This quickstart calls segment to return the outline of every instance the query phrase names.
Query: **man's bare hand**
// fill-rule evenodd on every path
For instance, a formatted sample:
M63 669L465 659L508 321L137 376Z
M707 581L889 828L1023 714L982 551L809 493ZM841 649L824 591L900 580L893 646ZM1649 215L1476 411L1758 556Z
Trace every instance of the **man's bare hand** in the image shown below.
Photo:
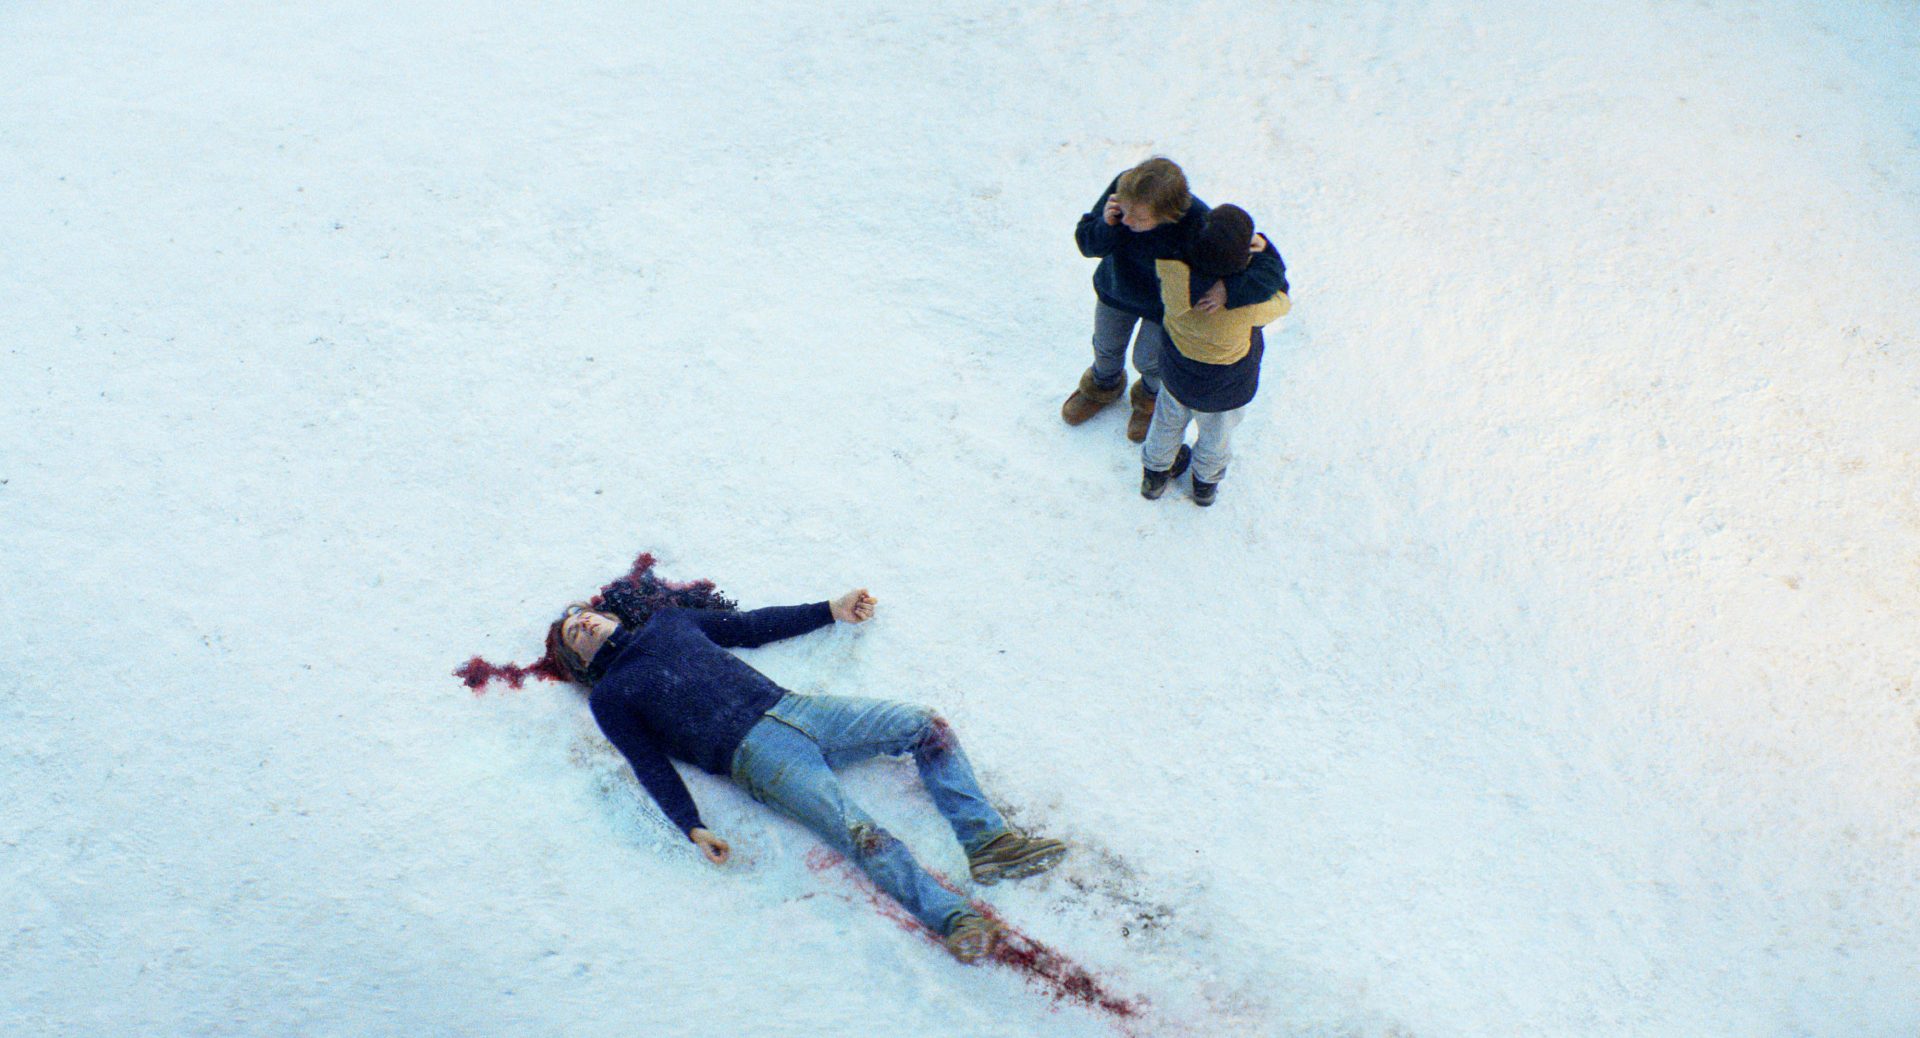
M1103 214L1104 222L1109 225L1119 225L1124 217L1116 196L1110 195L1106 201Z
M1265 250L1269 244L1268 240L1261 234L1257 233L1253 235L1249 248L1250 253L1258 253Z
M698 847L705 858L714 865L723 865L730 857L730 847L728 843L705 828L695 828L689 834L690 838Z
M1196 310L1209 313L1216 312L1222 308L1226 299L1226 292L1224 281L1217 281L1193 304Z
M829 603L834 620L844 623L861 623L872 618L877 601L865 588L850 591Z

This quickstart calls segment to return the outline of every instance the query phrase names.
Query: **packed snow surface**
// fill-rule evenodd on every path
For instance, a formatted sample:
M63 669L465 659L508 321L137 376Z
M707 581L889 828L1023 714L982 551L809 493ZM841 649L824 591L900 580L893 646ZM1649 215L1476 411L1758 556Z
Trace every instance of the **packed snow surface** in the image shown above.
M0 6L0 1034L37 1035L795 1035L1914 1036L1920 1023L1920 12L1909 2L1332 3L294 3ZM1056 874L981 892L1009 920L1148 1009L1130 1021L1061 1001L1004 966L962 967L882 914L809 835L703 773L689 782L737 860L715 869L661 819L570 689L536 682L475 697L449 673L470 655L529 662L557 609L617 575L645 548L670 578L709 578L749 606L873 589L878 618L746 654L792 690L898 698L942 709L1017 822L1078 846ZM1271 330L1264 380L1216 507L1144 500L1117 412L1069 430L1056 408L1087 362L1093 296L1070 230L1115 172L1156 152L1182 162L1202 199L1243 204L1288 258L1295 310ZM938 870L964 865L904 764L852 770L855 794Z

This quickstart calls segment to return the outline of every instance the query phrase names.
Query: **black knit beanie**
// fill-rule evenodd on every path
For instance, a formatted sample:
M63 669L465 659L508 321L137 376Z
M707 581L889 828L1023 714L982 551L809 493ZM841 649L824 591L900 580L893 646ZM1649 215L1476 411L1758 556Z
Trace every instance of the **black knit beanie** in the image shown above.
M1238 206L1229 204L1210 209L1194 240L1192 248L1192 266L1195 273L1205 277L1218 278L1240 273L1248 266L1254 226L1251 216Z

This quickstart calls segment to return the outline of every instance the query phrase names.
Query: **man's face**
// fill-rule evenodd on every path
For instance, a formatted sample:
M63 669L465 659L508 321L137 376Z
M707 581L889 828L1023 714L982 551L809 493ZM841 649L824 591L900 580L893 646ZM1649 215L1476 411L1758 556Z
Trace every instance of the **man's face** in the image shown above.
M590 662L597 651L618 626L618 621L613 617L595 611L583 611L570 617L563 623L561 631L562 641L585 662Z
M1127 229L1139 233L1150 231L1166 222L1148 203L1116 197L1115 201L1121 211L1121 222Z

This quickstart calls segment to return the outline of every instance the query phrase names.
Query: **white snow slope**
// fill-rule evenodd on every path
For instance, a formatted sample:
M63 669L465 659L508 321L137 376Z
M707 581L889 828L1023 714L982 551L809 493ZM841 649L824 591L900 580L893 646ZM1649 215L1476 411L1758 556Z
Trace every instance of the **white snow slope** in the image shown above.
M844 4L7 3L0 32L0 1035L802 1035L1911 1036L1920 1031L1920 342L1920 13L1911 2ZM842 873L808 868L812 838L705 774L689 781L738 860L713 869L660 819L570 690L541 684L474 697L449 672L471 654L530 662L557 608L617 575L641 549L756 606L873 588L878 620L747 654L787 687L938 705L1017 820L1081 846L1059 873L983 897L1148 1010L1129 1022L1053 999L1004 966L963 968L880 914ZM1070 230L1115 172L1154 152L1182 161L1202 199L1245 205L1288 257L1296 309L1273 329L1263 384L1217 507L1142 500L1118 414L1068 430L1056 408L1086 362L1093 297ZM863 801L943 872L962 863L905 766L883 761L848 776Z

